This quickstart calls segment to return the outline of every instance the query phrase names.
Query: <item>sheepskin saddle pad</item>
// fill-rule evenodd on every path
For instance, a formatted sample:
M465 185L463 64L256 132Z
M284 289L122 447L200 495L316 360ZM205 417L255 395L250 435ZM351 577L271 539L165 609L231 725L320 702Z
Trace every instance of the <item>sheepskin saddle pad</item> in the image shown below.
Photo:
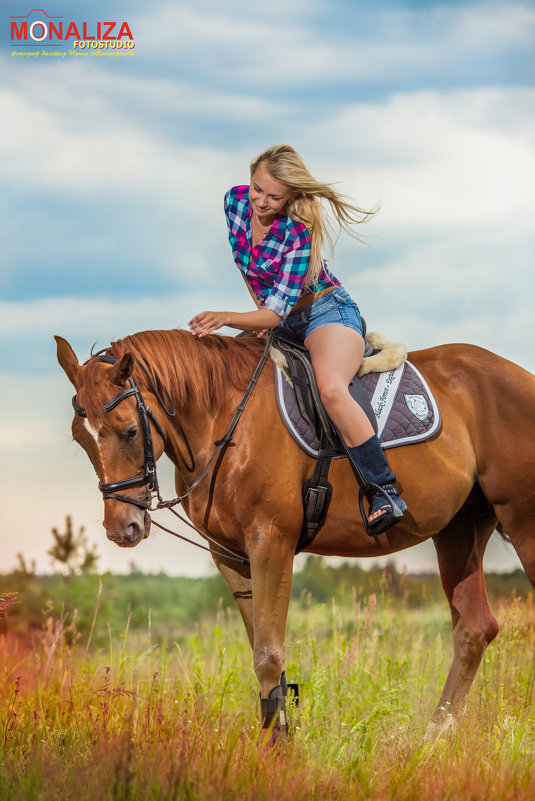
M349 387L351 394L368 415L384 449L421 442L437 434L441 424L440 414L436 401L423 376L408 360L405 346L390 342L377 333L366 334L367 347L362 365ZM307 351L294 340L275 338L270 354L274 363L276 395L280 414L289 432L304 451L314 458L327 453L333 458L345 457L345 452L322 406Z

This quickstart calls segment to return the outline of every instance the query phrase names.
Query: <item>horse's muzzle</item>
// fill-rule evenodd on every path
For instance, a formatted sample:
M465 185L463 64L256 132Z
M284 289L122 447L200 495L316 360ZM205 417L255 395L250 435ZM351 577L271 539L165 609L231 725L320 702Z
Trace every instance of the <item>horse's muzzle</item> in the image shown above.
M109 540L116 543L119 547L130 548L134 547L144 539L148 537L150 529L150 517L146 512L142 522L135 518L130 519L125 526L118 530L111 528L106 529L106 534Z

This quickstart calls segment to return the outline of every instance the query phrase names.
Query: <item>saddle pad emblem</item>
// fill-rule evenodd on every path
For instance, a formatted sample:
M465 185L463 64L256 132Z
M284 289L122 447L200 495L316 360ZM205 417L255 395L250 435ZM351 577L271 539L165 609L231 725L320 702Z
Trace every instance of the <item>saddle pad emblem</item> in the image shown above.
M420 394L415 395L413 394L405 394L404 396L406 405L411 413L420 420L425 420L429 414L429 407L425 396Z

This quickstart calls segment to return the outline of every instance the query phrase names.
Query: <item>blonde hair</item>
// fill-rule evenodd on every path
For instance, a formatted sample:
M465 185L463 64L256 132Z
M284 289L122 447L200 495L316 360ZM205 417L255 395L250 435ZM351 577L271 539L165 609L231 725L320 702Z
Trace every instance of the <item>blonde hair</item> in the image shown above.
M272 176L286 185L292 190L293 196L286 209L288 217L305 225L311 236L311 258L306 277L306 286L314 286L317 282L323 266L322 254L326 244L331 254L334 248L330 222L321 202L322 198L330 203L330 209L340 229L358 239L351 226L367 221L376 212L377 208L367 211L362 209L347 200L345 196L333 189L331 185L317 181L310 173L300 155L289 144L276 144L266 150L252 161L250 167L252 176L260 164L264 164Z

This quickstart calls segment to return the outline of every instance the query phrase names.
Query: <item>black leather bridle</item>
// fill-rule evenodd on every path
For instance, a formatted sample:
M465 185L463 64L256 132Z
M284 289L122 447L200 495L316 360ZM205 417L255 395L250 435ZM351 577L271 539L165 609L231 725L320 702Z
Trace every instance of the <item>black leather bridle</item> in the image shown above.
M152 421L165 446L166 438L163 429L155 416L145 403L140 390L134 379L130 377L129 381L130 387L123 390L103 406L105 412L110 412L124 400L132 396L135 398L139 417L141 434L143 439L144 461L143 474L109 483L99 482L98 486L102 493L104 499L114 499L129 503L146 510L151 509L152 499L155 496L159 498L159 490L150 421ZM126 495L117 495L119 491L146 486L148 499L142 500ZM81 417L87 417L86 410L77 402L75 394L72 399L72 403L75 413ZM97 354L99 360L106 363L115 364L119 359L106 354Z
M145 403L140 390L133 377L129 379L130 386L120 392L103 406L105 412L109 412L128 397L135 396L143 440L144 458L143 474L109 483L99 482L98 486L102 493L104 499L111 499L132 504L148 512L152 512L162 509L168 509L187 525L207 540L223 550L218 552L212 548L207 548L175 532L152 519L152 523L161 529L215 555L244 564L249 564L249 560L218 542L180 515L173 507L179 504L196 489L220 454L232 441L232 434L261 373L268 356L273 337L270 333L262 356L228 428L223 437L215 442L216 450L197 478L184 494L171 500L165 500L160 496L150 422L151 420L166 446L166 439L163 429L155 416ZM174 416L175 410L168 392L164 390L170 406L167 408L146 367L138 360L138 364L146 375L160 406L170 416ZM117 493L125 490L143 486L147 487L147 498L143 500ZM93 358L112 365L118 362L117 358L105 353L96 353ZM86 410L77 402L75 394L72 399L73 408L77 416L87 417ZM153 506L154 498L157 502Z

